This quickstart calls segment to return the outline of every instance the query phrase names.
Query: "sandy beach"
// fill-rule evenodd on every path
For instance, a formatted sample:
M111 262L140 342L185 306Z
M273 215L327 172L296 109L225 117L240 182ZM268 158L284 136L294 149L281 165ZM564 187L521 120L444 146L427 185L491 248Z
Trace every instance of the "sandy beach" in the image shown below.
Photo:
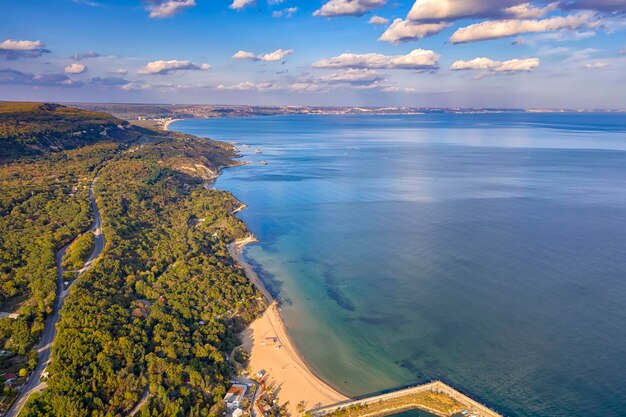
M300 401L305 401L305 408L309 409L321 405L327 405L348 399L323 381L314 374L302 359L288 334L281 318L278 305L269 292L262 284L258 276L250 265L241 257L241 250L246 244L256 241L252 235L247 238L239 240L230 244L228 248L231 255L244 269L248 277L259 289L267 301L269 306L262 316L253 322L242 334L243 348L250 354L249 369L253 375L260 370L265 370L268 384L273 384L279 387L278 398L280 403L289 402L289 411L292 416L300 415L295 408Z
M172 119L163 123L162 129L166 131L170 130L169 129L169 125L174 122L176 121L183 120L181 119Z

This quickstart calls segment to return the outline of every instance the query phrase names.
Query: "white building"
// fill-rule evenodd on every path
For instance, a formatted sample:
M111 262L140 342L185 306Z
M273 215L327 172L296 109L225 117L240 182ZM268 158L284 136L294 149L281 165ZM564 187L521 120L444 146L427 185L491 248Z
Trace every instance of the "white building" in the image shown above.
M247 386L240 384L233 384L229 389L225 395L224 400L228 408L239 408L247 390Z

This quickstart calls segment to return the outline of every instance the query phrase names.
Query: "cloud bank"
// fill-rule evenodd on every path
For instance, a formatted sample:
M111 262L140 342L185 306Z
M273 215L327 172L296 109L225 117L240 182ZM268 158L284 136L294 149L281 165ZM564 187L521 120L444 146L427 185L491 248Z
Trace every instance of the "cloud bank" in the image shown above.
M99 53L95 52L87 52L85 53L79 53L73 54L70 58L74 60L80 61L80 60L97 58L101 56Z
M0 72L0 84L19 85L46 86L46 87L67 86L77 86L81 84L73 80L64 74L48 74L36 75L29 73L24 73L19 71L8 69L2 69Z

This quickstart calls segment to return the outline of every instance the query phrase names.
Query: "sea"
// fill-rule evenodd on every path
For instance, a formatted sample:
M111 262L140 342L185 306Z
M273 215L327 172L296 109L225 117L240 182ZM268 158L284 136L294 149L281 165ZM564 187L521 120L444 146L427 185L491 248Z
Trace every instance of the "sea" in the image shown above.
M357 396L440 379L506 416L626 416L626 113L525 113L407 115L298 115L182 120L169 128L235 144L248 164L224 170L214 186L232 193L249 207L238 214L260 242L247 247L245 254L273 293L282 299L284 323L305 360L320 377L346 395Z

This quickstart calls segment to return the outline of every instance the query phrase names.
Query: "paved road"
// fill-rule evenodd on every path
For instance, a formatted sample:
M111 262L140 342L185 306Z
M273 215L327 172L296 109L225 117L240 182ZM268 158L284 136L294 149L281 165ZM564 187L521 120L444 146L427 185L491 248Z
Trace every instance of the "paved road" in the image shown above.
M86 270L90 269L94 261L100 256L105 244L105 239L101 227L101 218L95 200L93 191L97 177L97 175L92 182L89 193L94 219L93 223L89 230L93 232L95 236L95 244L94 249L83 268L79 270L76 278L69 285L65 286L63 275L65 271L61 265L62 258L69 244L61 249L57 254L56 258L57 270L57 280L56 299L52 314L47 318L42 337L38 346L38 362L35 368L23 386L15 402L5 415L7 417L17 417L26 402L32 393L41 391L46 387L46 383L41 381L42 374L49 365L52 345L56 334L56 325L59 319L59 314L65 300L70 291L71 287Z
M135 406L130 412L127 417L132 417L136 415L142 408L147 402L149 400L150 394L149 387L146 387L143 392L138 403Z

